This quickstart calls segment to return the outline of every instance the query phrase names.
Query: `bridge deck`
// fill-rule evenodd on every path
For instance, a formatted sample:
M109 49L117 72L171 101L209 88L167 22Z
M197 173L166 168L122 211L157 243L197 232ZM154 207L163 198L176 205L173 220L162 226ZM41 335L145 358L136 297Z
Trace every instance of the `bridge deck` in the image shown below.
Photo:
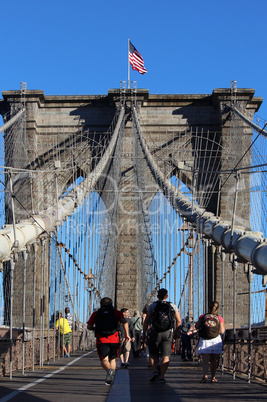
M200 365L196 362L181 362L180 356L172 356L170 366L166 376L167 384L150 383L148 379L152 370L147 367L146 358L132 359L129 369L118 369L114 385L110 387L104 386L105 372L100 367L96 352L92 351L81 354L77 354L69 359L60 359L41 370L36 368L35 372L27 371L24 376L15 373L12 381L6 378L0 378L0 401L38 401L76 401L112 402L117 401L129 402L172 401L193 402L201 400L220 401L266 401L267 389L266 385L253 382L249 385L245 380L238 378L234 380L229 374L217 373L218 383L214 384L209 383L199 384L202 374Z

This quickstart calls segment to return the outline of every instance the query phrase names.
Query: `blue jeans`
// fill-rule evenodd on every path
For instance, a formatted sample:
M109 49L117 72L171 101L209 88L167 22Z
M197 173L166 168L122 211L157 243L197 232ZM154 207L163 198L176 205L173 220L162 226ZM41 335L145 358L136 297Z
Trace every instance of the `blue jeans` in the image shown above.
M185 359L185 350L187 350L187 358L190 359L192 358L192 353L191 338L187 334L181 333L181 358L184 359Z

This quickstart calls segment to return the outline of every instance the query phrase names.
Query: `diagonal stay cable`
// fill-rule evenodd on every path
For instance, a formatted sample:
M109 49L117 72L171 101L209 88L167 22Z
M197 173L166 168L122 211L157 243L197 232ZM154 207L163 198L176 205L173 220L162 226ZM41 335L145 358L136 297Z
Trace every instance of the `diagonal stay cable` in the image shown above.
M261 135L264 130L264 129L267 125L267 123L266 122L264 126L258 134L257 136L252 142L246 151L242 156L240 159L232 169L228 176L223 183L222 182L221 188L225 185L228 180L233 173L234 172L237 170L237 167L244 158L249 151L257 140L260 135Z

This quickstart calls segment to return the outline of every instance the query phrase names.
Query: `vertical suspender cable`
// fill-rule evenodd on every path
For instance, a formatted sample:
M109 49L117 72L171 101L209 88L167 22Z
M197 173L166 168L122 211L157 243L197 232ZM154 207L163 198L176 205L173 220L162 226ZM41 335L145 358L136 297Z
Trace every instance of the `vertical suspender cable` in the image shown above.
M79 303L79 288L78 284L79 280L79 270L76 270L76 275L75 290L76 304L77 324L77 350L79 350L79 340L80 336L79 325L80 318ZM80 268L81 260L81 234L79 229L77 235L78 239L78 243L77 258L78 265ZM82 206L80 205L79 204L78 215L78 228L81 228L81 210Z
M233 291L234 292L233 297L233 344L233 379L235 379L236 373L236 275L237 263L235 260L232 262L233 272L233 280L234 284ZM234 230L235 216L237 202L238 188L239 176L240 175L236 174L236 182L235 197L234 201L233 212L231 230L230 244L230 248L232 247L233 233Z
M89 219L90 225L90 246L89 244L90 250L90 254L89 267L91 270L92 274L94 274L93 269L93 233L94 229L93 224L93 209L92 211L94 201L93 197L94 193L91 192L90 194L89 205L89 213L90 221ZM91 309L92 307L92 299L93 295L92 294L92 289L90 294L91 296Z
M203 310L204 312L207 311L207 305L206 300L208 291L207 284L207 239L206 241L203 237L202 241L203 247L203 259L204 263L203 270L203 286L204 290L203 294L204 298L203 299Z
M209 289L208 272L208 247L209 241L207 240L203 241L205 242L205 307L204 311L208 311L208 299Z
M60 310L61 306L60 302L61 278L61 265L59 261L59 301L58 318L59 322L58 329L59 336L58 337L58 346L60 346ZM57 209L57 222L59 222L59 209L58 202L59 198L58 185L58 174L56 169L55 174L55 190ZM56 246L55 255L56 253L56 268L57 270L58 262L58 246ZM56 229L56 241L60 240L59 239L59 236L60 230ZM64 341L64 334L63 336L63 343ZM55 148L57 149L57 144ZM56 317L53 318L56 320ZM56 276L57 278L57 273ZM56 314L56 309L55 312ZM64 333L64 328L63 331Z
M174 223L175 221L174 228L174 232L172 238L172 245L173 255L175 255L177 248L176 250L177 240L177 214L175 210L173 208L172 211L173 209ZM174 289L174 303L177 304L177 282L177 258L174 267L173 275Z
M34 371L35 363L35 327L36 307L36 270L37 260L36 262L37 254L37 245L36 241L33 245L34 254L33 269L33 328L32 347L32 371Z
M162 193L160 190L160 227L159 225L160 231L159 243L160 255L160 278L164 277L163 276L163 258L162 241L162 236L163 218L163 212L164 208L163 203ZM160 147L162 147L161 132L160 134Z
M76 277L75 288L76 304L77 324L77 350L79 350L79 335L80 337L79 330L79 321L80 317L79 304L79 299L78 301L79 295L79 290L78 286L79 278L79 270L76 270ZM81 236L80 231L79 229L77 234L78 240L78 245L77 256L78 266L80 266L81 250ZM79 205L78 214L78 226L80 229L81 225L81 205Z
M167 201L164 197L163 214L163 218L162 237L162 250L164 257L162 266L163 268L163 273L164 275L166 271L167 261L167 252L168 246L167 248L168 240L167 241L165 245L165 229L167 230L166 214L167 206ZM167 287L166 280L166 274L164 280L165 284L165 288ZM166 239L168 239L168 237L167 232L166 235ZM163 251L164 249L164 253Z
M161 240L161 236L162 218L162 206L161 191L159 194L159 201L158 199L159 208L160 214L159 212L158 225L159 229L158 238L158 249L159 251L158 256L158 260L157 269L159 278L163 277L162 276L162 259Z
M15 262L14 255L13 255L10 262L10 380L12 380L13 360L13 308L14 290L14 276Z
M63 312L65 298L63 292L64 292L64 288L65 278L63 274L63 270L62 267L60 249L58 245L57 248L57 257L59 260L59 312L60 310L59 319L59 330L60 328L60 321L61 319L60 314L62 314L62 318L65 318L64 317L64 310ZM64 347L63 347L65 340L64 341L65 325L65 320L63 319L63 323L62 348L62 357L64 357ZM60 226L59 229L59 241L61 244L63 239L62 232L62 226Z
M198 279L197 294L198 305L197 308L197 319L200 315L200 283L200 269L201 265L200 260L200 253L201 245L200 247L201 241L198 234L199 249L198 256L198 261L197 278Z
M193 252L192 261L192 271L193 269L192 276L192 307L193 305L192 312L192 319L194 322L195 318L195 314L196 308L195 304L196 300L195 293L195 274L196 270L195 268L196 258L193 256L196 256L196 254L199 254L199 248L198 250L199 244L196 235L193 229L193 243L195 246L195 252ZM194 331L192 335L193 353L193 358L195 355L195 336ZM190 320L191 322L191 318L189 316Z
M168 205L168 201L165 196L164 199L164 213L163 232L163 241L162 246L165 251L165 261L163 266L164 268L164 273L166 273L166 268L168 265L168 245L169 241L168 228L169 228L168 221L168 209L169 211ZM167 163L165 163L165 180L167 180ZM165 274L165 288L167 288L167 277ZM165 233L166 230L166 235ZM166 238L166 243L165 241ZM171 293L171 288L170 291Z
M173 254L177 253L177 243L178 225L177 226L178 219L178 215L176 211L176 210L173 209L174 216L175 222L173 240ZM178 261L176 260L174 268L174 302L177 306L177 277ZM175 180L175 187L177 187L177 175L176 173Z
M41 241L41 245L42 249L41 254L41 292L40 297L41 295L40 312L40 368L44 367L43 366L44 356L44 313L45 309L44 305L45 301L45 270L46 250L46 239L42 237Z
M184 251L183 252L180 257L180 268L179 266L180 272L180 300L181 310L181 314L183 314L183 310L182 312L183 306L182 302L183 303L182 299L183 293L183 285L184 283L183 278L183 274L184 256ZM180 217L179 235L179 241L180 245L179 248L184 250L184 246L183 239L183 234L182 229L183 221L180 214L179 219Z
M248 364L248 382L250 385L251 379L251 337L252 339L251 332L251 288L253 277L252 268L250 264L248 267L248 272L249 292L249 302L248 321Z
M86 292L86 281L84 277L83 284L84 289L83 306L83 338L82 349L85 350L85 332L86 312ZM87 242L88 236L85 236L85 243L84 262L84 274L87 275L88 275L87 257L88 251ZM85 228L84 226L85 233L88 233L87 228L87 211L88 197L87 195L85 202L85 212L86 210L85 217Z
M75 349L75 325L74 306L75 300L72 299L72 310L73 308L72 315L72 351L76 350ZM68 216L67 221L68 222L69 222L68 234L69 236L69 245L68 247L70 251L72 246L73 249L73 241L74 231L72 226L71 228L71 223L72 221ZM68 283L70 283L70 279L71 267L72 266L73 271L74 269L73 261L68 253ZM71 289L70 292L71 294Z
M78 317L78 350L80 350L80 319L81 315L80 308L81 288L80 285L81 275L80 270L77 274L77 292L76 290L77 295L77 299ZM82 267L82 252L83 242L82 240L83 232L81 228L81 233L79 237L80 242L79 243L80 252L79 253L79 267ZM83 225L83 203L80 207L80 226L82 229Z
M86 255L87 251L86 236L87 231L86 228L86 213L87 207L86 209L87 196L84 200L83 207L84 212L83 217L83 231L84 235L83 242L84 246L83 257L83 271L84 275L83 277L81 273L81 289L82 293L81 298L81 321L84 325L85 322L85 306L86 288L85 284L86 266ZM84 326L83 324L82 327L82 337L81 348L83 352L84 350Z
M44 238L41 238L41 279L40 298L40 321L39 325L40 331L39 340L40 338L39 363L39 367L41 370L42 366L42 361L43 361L42 357L42 353L43 349L42 342L43 341L42 332L43 308L43 275L44 255Z
M59 336L56 340L56 325L57 305L57 289L58 285L57 270L58 265L57 252L57 246L55 249L55 276L54 295L54 339L54 361L55 363L56 354L56 350L58 350L59 346ZM57 240L57 227L54 236L55 236L55 240Z
M233 379L237 378L236 377L236 278L237 262L235 261L234 260L232 264L233 270Z
M168 237L167 232L165 235L165 230L169 229L168 228L167 221L167 201L166 197L164 197L163 214L163 219L162 238L162 252L164 249L164 254L163 273L167 272L166 271L166 267L168 263L167 255L168 247ZM167 179L167 163L168 162L164 161L164 176L165 182ZM166 274L165 277L165 288L167 287L166 278ZM166 131L165 134L165 143L167 143L166 138ZM167 239L166 244L165 243L165 238ZM162 147L163 149L163 145L162 143Z
M78 208L75 213L75 231L73 236L74 246L74 258L75 262L77 259L77 255L78 239L77 240L78 232L78 217L77 219L78 212ZM73 297L74 304L73 306L74 312L73 314L75 318L76 316L76 267L73 263ZM74 322L73 335L76 339L76 329L77 329L75 324Z
M43 340L42 345L43 345L42 356L42 366L44 362L44 356L45 338L45 314L47 306L46 305L46 283L47 285L46 279L46 275L47 257L47 238L45 238L44 245L44 259L43 278L43 309L42 332L42 336Z
M12 260L11 258L10 269L10 321L10 379L12 379L12 368L13 370L12 363L13 341L13 299L14 295L13 291L14 291L13 287L14 283L14 272L15 262L15 258L14 254ZM11 199L12 215L12 219L14 235L14 242L13 247L16 248L16 237L15 220L14 199L12 181L12 173L10 173L10 189Z
M60 253L61 264L60 264L62 272L62 287L63 305L62 310L63 326L64 330L65 328L65 317L66 299L66 275L65 271L66 267L66 254L64 250L64 258L62 258L62 252L63 250L61 248ZM66 230L66 225L65 227L64 221L61 227L62 233L61 237L62 239L62 243L67 244L65 243L66 239L66 235L64 239L64 230ZM63 340L65 336L65 334L64 333L63 336ZM64 342L63 344L63 352L64 350Z
M172 240L172 230L171 230L170 230L169 235L169 251L168 266L172 267L171 266L171 258ZM171 276L171 271L169 274L169 287L171 294L171 299L174 300L173 295L173 290L174 290L172 286L171 286L173 282ZM171 222L169 225L170 229L172 228ZM172 211L170 211L169 217L170 219L170 215ZM172 217L173 219L173 216ZM173 220L172 221L173 223Z
M85 278L87 268L86 265L87 246L86 239L87 230L86 226L87 210L86 206L87 202L87 196L84 200L83 207L84 212L83 215L83 251L83 275L81 272L81 292L82 290L81 299L81 322L84 324L85 320L84 318L85 302L86 293ZM84 325L82 327L82 350L84 350Z
M212 289L212 301L214 301L215 297L215 257L216 247L213 245L211 245L212 261L212 284L211 282Z
M155 286L156 286L158 278L159 273L158 271L160 267L160 263L159 244L159 230L158 232L160 216L159 201L159 191L157 191L156 196L156 211L158 211L159 212L155 214L155 221L157 230L155 235L156 239L155 244L156 242L155 252L156 256L155 263L155 273L156 271L155 280Z
M182 282L184 285L184 294L183 307L183 317L186 317L186 282L185 265L186 265L185 258L185 252L183 252L183 282ZM185 230L186 229L182 230L183 242L182 240L183 248L185 248Z
M222 317L224 317L224 303L225 285L224 287L225 281L225 256L226 256L224 252L222 250L221 254L222 270L222 298L221 302L222 308ZM224 373L224 350L222 350L222 362L221 371L223 375Z
M49 365L50 359L50 315L51 295L51 268L52 264L51 257L51 239L49 236L48 241L48 268L47 277L48 285L47 283L48 289L48 299L47 318L47 362Z
M23 252L23 307L23 313L22 322L23 320L22 326L23 330L22 349L22 375L24 375L25 359L25 319L26 299L26 270L27 254L26 250L24 251Z
M175 256L176 252L175 246L176 234L177 229L176 226L177 223L176 218L176 214L174 208L172 208L172 222L174 222L174 223L172 227L171 246L171 254L170 259L172 255ZM172 278L173 284L173 301L176 305L176 277L177 259L173 267L173 280ZM173 229L174 227L174 231Z

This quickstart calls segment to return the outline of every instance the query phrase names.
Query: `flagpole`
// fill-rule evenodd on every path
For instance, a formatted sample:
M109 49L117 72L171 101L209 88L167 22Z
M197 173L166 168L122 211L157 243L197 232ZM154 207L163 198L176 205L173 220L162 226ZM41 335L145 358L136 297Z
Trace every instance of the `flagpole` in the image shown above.
M129 59L130 43L130 39L128 36L128 90L130 87L130 64Z

